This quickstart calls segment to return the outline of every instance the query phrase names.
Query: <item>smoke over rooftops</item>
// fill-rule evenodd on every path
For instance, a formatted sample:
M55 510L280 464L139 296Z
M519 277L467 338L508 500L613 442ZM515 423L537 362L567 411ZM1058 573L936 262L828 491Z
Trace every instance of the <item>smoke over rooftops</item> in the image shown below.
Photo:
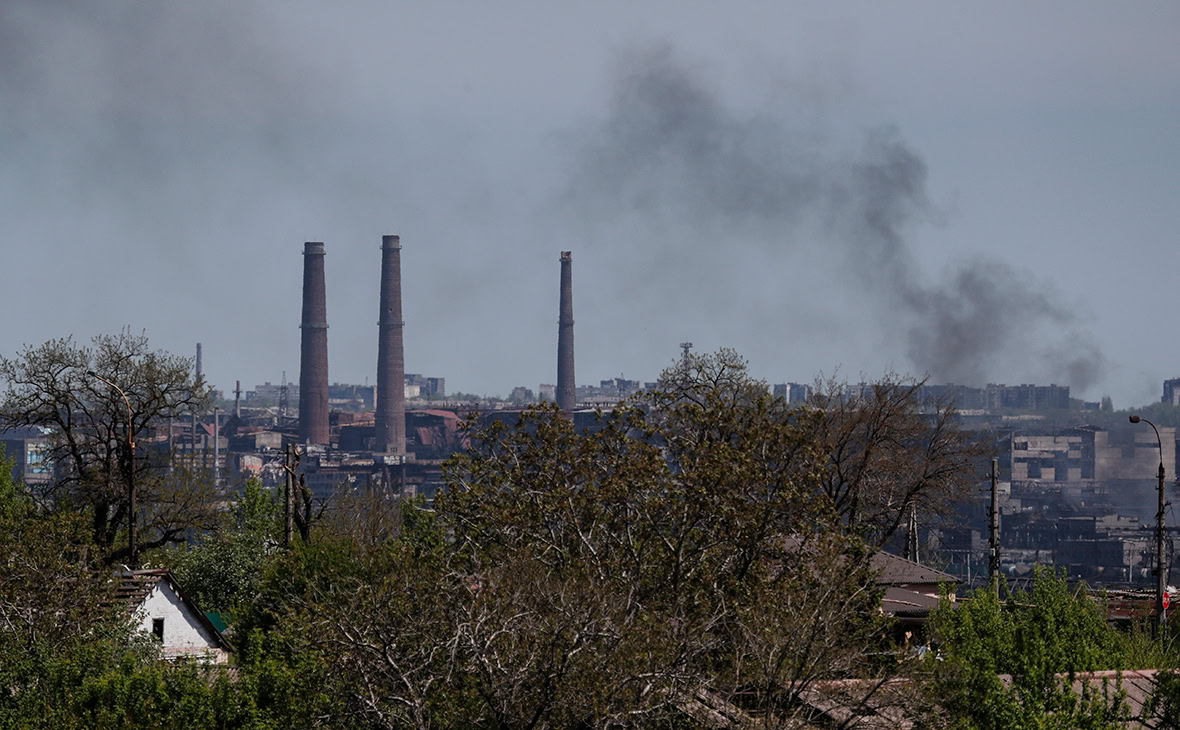
M608 116L584 139L565 203L596 221L655 220L666 224L668 239L649 246L663 262L672 257L726 256L725 249L743 245L771 250L825 247L845 277L843 288L826 293L831 299L868 297L863 310L903 345L913 368L929 373L936 381L982 384L997 365L1018 363L1028 379L1049 379L1083 389L1092 385L1103 371L1104 358L1081 320L1048 284L1000 259L982 256L956 264L931 281L906 240L911 227L934 218L926 190L927 166L918 152L908 146L897 129L886 126L866 131L859 148L847 149L832 141L834 136L793 119L740 113L729 107L669 49L627 53L618 67ZM682 246L685 228L712 238L714 246L696 251Z

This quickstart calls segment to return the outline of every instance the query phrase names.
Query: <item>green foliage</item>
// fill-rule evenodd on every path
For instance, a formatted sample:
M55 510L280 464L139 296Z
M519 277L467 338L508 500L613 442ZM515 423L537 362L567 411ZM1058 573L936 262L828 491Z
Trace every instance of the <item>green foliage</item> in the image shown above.
M936 638L943 661L935 665L939 702L954 716L957 726L967 728L1043 728L1122 727L1129 710L1120 697L1118 679L1112 679L1100 689L1094 684L1085 692L1073 692L1071 685L1078 674L1097 671L1155 667L1169 658L1142 633L1124 633L1108 625L1100 603L1082 587L1071 592L1065 577L1040 567L1031 590L1018 590L1002 601L991 590L979 589L956 607L945 599L933 618Z
M27 495L21 483L13 478L13 472L15 460L6 456L4 445L0 443L0 525L12 524L31 512L34 507L32 499Z
M268 680L263 671L235 680L224 667L206 667L195 664L170 664L160 661L153 649L114 624L107 624L52 652L28 657L20 669L20 683L6 682L9 691L0 694L0 728L87 728L172 727L199 728L247 728L259 730L297 726L286 706L258 707L258 700L272 700L259 689Z
M896 528L897 511L912 501L953 493L958 471L971 461L961 439L940 421L931 438L913 409L912 389L889 383L862 405L793 409L749 377L737 354L690 355L661 377L662 389L603 417L599 429L581 433L553 406L527 411L514 425L495 421L469 428L470 450L445 464L445 488L431 509L374 492L370 502L342 502L314 539L280 550L280 500L251 481L225 516L195 545L159 553L203 609L234 613L235 671L165 663L112 612L90 615L70 605L101 607L110 584L94 566L112 553L87 551L90 509L41 516L0 482L0 538L29 568L0 574L0 595L31 620L26 632L0 630L0 727L514 727L689 727L727 715L736 724L787 727L826 722L817 706L839 679L842 709L855 713L901 666L880 607L866 539L883 540ZM950 619L948 633L965 647L951 665L981 657L997 667L1011 663L1010 652L976 647L984 638ZM1093 627L1049 612L1032 628L1061 627L1072 641ZM1043 663L1020 670L1038 677L1066 656L1046 643ZM1003 613L981 610L975 621L1001 632ZM947 672L942 686L974 676ZM1012 627L1013 642L1033 640Z
M1173 669L1156 673L1156 686L1144 709L1144 716L1151 718L1155 721L1154 727L1163 728L1175 728L1180 727L1180 673Z
M307 545L300 543L268 564L258 597L236 627L243 671L253 678L260 707L282 710L298 726L310 717L335 718L329 725L354 724L342 718L386 715L413 726L413 721L399 711L406 707L396 690L424 676L431 690L423 693L422 703L433 703L436 693L452 691L440 666L448 659L427 636L438 627L437 615L447 604L446 597L453 595L439 574L437 562L429 558L437 552L404 540L395 540L377 550L363 550L353 541L333 538ZM420 646L433 653L434 661L391 679L382 673L398 667ZM373 696L373 681L362 681L357 672L375 671L390 696Z
M267 558L278 546L281 530L282 508L279 496L264 489L256 479L248 479L233 504L233 509L217 530L207 535L197 545L172 550L164 556L185 591L203 610L232 615L256 596Z

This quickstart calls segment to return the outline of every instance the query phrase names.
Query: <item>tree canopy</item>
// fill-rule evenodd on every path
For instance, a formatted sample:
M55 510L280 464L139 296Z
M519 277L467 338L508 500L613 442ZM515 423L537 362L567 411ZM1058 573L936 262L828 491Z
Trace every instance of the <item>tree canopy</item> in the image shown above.
M26 347L14 358L0 356L0 380L5 384L0 403L0 423L10 426L49 426L52 440L47 456L54 478L36 497L45 508L69 510L79 506L89 511L93 542L108 563L127 558L127 546L118 543L119 532L127 530L129 518L126 482L132 472L140 493L140 550L183 541L187 529L213 526L211 483L200 479L180 479L169 467L168 441L149 449L141 438L170 417L203 408L210 394L202 381L193 373L191 360L152 349L146 336L125 330L118 334L95 336L89 346L79 346L68 337ZM128 450L128 430L132 439L140 443L133 460ZM124 396L96 375L122 388Z
M932 648L921 659L885 614L871 559L914 509L935 520L975 476L981 447L956 428L952 411L919 408L915 382L893 377L855 391L829 383L806 405L787 404L750 376L737 353L689 354L662 375L658 388L605 414L584 430L553 406L527 410L514 422L475 419L466 425L467 449L444 465L445 487L430 504L377 492L334 503L311 536L300 534L284 547L281 498L250 481L225 511L183 523L195 528L192 543L171 546L156 505L144 505L154 538L145 558L170 567L199 606L230 617L236 654L233 670L161 663L155 645L133 632L124 607L112 606L110 560L119 557L108 530L118 528L119 404L100 383L70 379L121 351L191 396L134 422L143 433L174 408L197 406L204 390L179 359L150 351L138 338L115 340L106 356L59 340L0 364L10 381L5 408L74 432L53 444L68 469L48 493L32 494L0 472L0 728L170 726L222 728L781 728L850 726L861 716L914 719L919 727L1111 727L1129 717L1115 685L1097 692L1073 692L1069 675L1103 668L1174 667L1172 650L1108 628L1094 601L1051 574L1039 574L1032 589L1001 599L983 592L956 609L946 602L933 619ZM79 391L38 412L28 369L58 375L40 383ZM1165 673L1149 713L1175 717L1180 683ZM133 467L148 480L157 464L147 455ZM116 372L133 384L133 365Z

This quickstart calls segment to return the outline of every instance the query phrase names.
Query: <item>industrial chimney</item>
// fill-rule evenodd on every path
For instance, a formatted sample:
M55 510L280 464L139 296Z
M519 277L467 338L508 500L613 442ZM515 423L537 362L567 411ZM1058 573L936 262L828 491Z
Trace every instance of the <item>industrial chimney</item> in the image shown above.
M324 266L324 244L320 242L305 242L304 250L303 304L301 326L301 357L299 405L300 439L303 443L329 444L327 323Z
M375 449L386 454L405 455L405 396L403 331L400 264L400 238L396 235L384 235L382 239L382 256L380 280L379 332L377 372L377 391L375 421Z
M199 341L196 345L195 373L198 378L203 374L202 361L202 345Z
M570 251L562 251L560 257L561 268L560 279L558 353L557 372L556 401L558 406L562 411L569 412L573 410L576 396L575 385L573 328L574 324L572 301L572 260Z

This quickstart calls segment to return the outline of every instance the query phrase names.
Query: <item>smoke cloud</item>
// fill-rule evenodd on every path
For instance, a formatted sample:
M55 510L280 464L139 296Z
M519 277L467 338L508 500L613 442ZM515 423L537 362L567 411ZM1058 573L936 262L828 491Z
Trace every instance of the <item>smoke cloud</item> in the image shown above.
M619 65L608 115L583 141L565 202L596 221L656 220L674 230L707 231L728 246L762 246L785 260L791 251L824 246L847 279L841 289L827 293L832 300L867 297L866 309L876 313L884 330L902 341L910 364L939 382L981 384L1002 364L1031 378L1046 378L1084 389L1094 384L1104 369L1104 358L1078 315L1049 286L1001 259L980 257L956 265L932 280L907 242L907 231L935 217L927 192L927 167L921 156L906 144L898 130L885 126L865 132L859 147L849 147L811 122L733 110L669 48L628 52ZM680 234L646 248L663 261L682 244ZM798 117L812 119L803 109Z

